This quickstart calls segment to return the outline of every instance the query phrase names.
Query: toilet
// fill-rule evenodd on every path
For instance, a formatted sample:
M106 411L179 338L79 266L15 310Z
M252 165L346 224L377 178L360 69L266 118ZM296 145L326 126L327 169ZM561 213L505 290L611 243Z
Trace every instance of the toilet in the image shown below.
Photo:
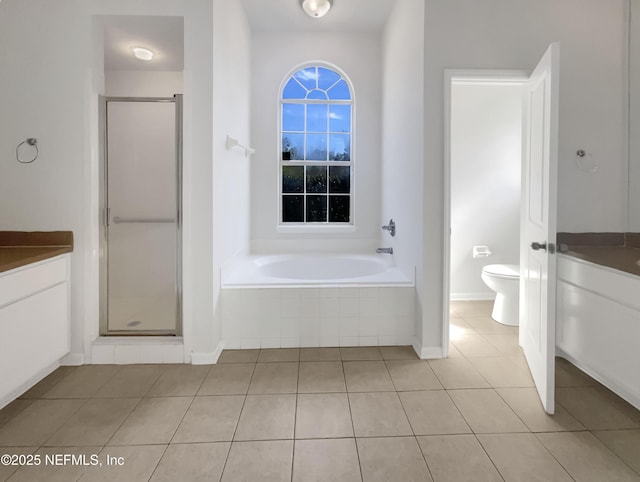
M515 326L519 326L519 286L520 270L519 265L505 264L494 264L483 267L481 277L482 279L489 288L496 292L496 296L492 313L492 319L506 325Z

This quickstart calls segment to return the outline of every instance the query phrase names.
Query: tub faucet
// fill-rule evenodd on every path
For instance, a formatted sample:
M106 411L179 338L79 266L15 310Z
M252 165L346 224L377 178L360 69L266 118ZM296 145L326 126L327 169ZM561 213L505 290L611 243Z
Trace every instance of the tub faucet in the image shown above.
M376 253L382 253L393 254L393 248L391 247L387 248L378 248L376 249Z
M393 237L395 236L396 232L396 225L393 219L391 219L388 224L389 225L385 225L381 226L382 230L386 230L389 231L390 235Z

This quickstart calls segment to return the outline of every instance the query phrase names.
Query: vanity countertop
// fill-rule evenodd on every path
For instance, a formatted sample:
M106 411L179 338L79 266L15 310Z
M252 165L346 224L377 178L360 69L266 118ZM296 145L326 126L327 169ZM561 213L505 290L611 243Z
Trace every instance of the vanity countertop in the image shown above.
M23 266L50 258L73 251L73 233L69 231L37 232L9 231L0 231L0 272L8 271Z
M640 276L640 248L636 247L622 246L569 246L569 251L565 254L597 264Z

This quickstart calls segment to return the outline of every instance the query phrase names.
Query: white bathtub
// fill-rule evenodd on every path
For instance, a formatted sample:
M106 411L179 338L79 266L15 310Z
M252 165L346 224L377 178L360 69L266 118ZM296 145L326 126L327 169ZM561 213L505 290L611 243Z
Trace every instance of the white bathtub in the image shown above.
M414 280L394 266L389 255L334 254L296 255L253 255L222 271L222 288L279 287L349 287L414 286Z
M221 273L222 288L221 294L222 336L226 348L261 348L341 346L414 345L415 323L415 286L413 277L409 277L393 265L391 256L329 254L307 255L252 255L231 265Z

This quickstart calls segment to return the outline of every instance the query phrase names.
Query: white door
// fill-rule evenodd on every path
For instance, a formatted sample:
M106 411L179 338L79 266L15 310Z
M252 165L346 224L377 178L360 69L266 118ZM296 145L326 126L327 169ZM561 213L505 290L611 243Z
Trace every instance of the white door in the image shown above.
M525 87L523 125L523 155L521 223L520 335L519 339L545 411L550 414L554 414L556 282L556 259L555 254L557 190L558 100L559 86L558 72L559 60L559 45L552 43L531 75Z

